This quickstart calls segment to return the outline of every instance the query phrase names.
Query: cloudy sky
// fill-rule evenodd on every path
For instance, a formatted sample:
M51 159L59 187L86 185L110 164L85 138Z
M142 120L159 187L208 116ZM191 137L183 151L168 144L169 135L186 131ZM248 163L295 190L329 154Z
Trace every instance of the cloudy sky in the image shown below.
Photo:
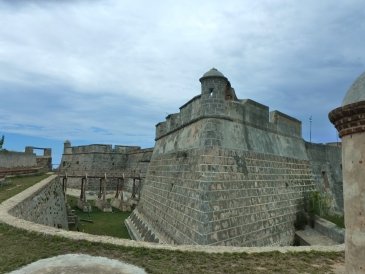
M331 0L277 1L228 0L146 1L98 0L90 1L35 1L0 0L0 134L5 134L5 148L20 150L26 145L51 146L54 150L55 163L58 163L64 140L69 139L74 144L106 143L131 145L135 144L144 147L153 147L155 124L164 119L167 114L177 112L180 106L192 97L200 93L199 77L212 67L216 67L228 77L239 98L249 98L302 120L304 139L309 139L309 116L313 117L312 142L327 142L336 141L336 132L327 117L329 111L340 105L349 86L365 69L365 2L361 0L335 1Z

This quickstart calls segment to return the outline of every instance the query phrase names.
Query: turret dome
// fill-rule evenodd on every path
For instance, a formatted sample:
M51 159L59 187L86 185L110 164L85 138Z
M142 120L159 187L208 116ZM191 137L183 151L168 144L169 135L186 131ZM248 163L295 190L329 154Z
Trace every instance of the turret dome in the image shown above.
M220 71L215 68L213 68L211 69L203 75L200 79L200 81L205 78L218 77L223 78L227 79L226 78Z
M360 75L352 85L346 94L346 95L343 101L342 106L344 106L350 104L357 103L355 102L365 101L365 71L364 73Z

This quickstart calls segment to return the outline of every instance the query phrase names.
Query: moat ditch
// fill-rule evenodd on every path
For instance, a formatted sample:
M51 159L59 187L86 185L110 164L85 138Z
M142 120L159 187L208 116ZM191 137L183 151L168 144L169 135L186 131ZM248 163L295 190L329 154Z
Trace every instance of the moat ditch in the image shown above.
M75 225L70 226L70 230L83 232L95 235L103 235L126 239L130 239L127 228L124 224L124 220L128 218L131 212L123 212L113 207L112 212L103 212L96 207L92 206L92 212L84 212L77 207L77 200L78 198L68 195L67 198L68 203L72 211L77 215L78 219Z

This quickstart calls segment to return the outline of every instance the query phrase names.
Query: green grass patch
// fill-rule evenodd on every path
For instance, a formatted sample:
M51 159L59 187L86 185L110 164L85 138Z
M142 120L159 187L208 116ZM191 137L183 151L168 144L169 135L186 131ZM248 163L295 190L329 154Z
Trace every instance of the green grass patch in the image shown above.
M67 200L73 210L75 210L75 214L78 216L80 221L78 227L79 231L91 234L98 235L103 235L110 236L127 239L130 239L127 228L124 224L125 219L129 218L130 212L123 212L113 207L113 212L109 213L100 211L97 207L92 206L92 212L86 213L77 208L77 197L67 196ZM93 222L81 221L83 220L89 220ZM93 200L89 202L93 205Z
M273 252L256 254L236 253L232 254L228 253L210 254L199 252L188 252L116 246L110 244L94 243L83 241L75 241L55 236L48 236L43 234L23 231L0 223L0 240L1 244L0 255L0 273L11 271L37 260L58 255L73 253L80 253L98 256L102 256L124 261L144 268L149 273L156 273L160 274L169 273L332 273L331 265L344 264L344 253L303 252L299 253L285 253Z
M311 217L314 218L314 215L317 215L333 223L342 228L345 228L344 215L342 215L336 214L331 212L330 207L330 202L331 198L327 195L325 194L321 194L321 193L317 191L312 191L314 192L309 193L308 197L306 197L306 204L306 209Z
M50 176L51 175L45 174L38 174L40 175L28 176L18 176L5 179L8 183L5 185L0 186L0 203L17 194L33 185Z
M343 215L333 214L327 214L323 216L321 216L325 219L333 223L342 228L345 228L344 217Z

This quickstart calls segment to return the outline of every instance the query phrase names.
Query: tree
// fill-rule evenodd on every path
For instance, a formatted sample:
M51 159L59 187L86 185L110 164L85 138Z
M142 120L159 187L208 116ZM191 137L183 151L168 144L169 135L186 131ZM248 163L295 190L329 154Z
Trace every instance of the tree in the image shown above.
M0 149L1 151L3 146L4 140L4 135L3 135L0 141Z

